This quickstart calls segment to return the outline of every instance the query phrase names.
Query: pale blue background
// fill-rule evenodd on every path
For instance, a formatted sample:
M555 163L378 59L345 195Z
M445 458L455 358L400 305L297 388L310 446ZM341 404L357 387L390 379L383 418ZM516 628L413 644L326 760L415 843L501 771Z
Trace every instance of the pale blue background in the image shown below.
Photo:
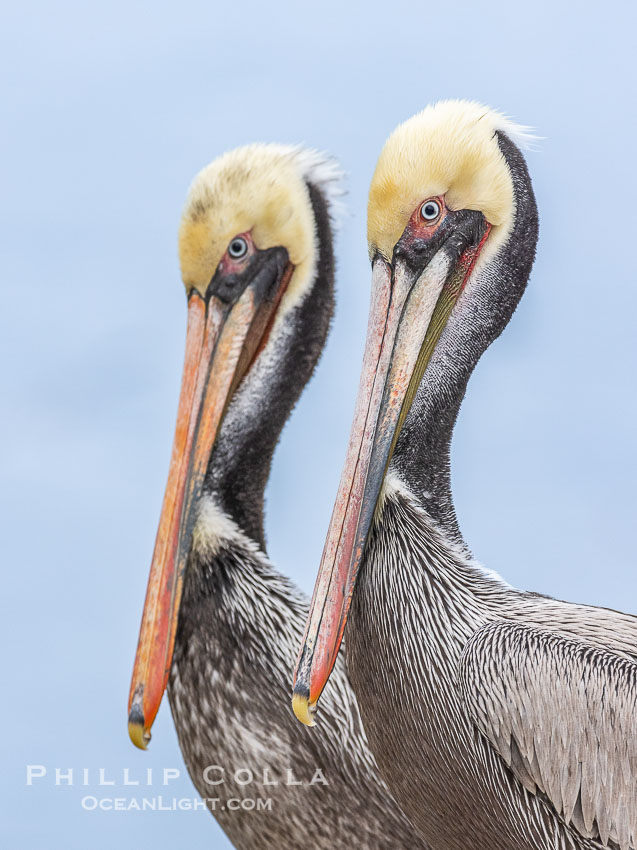
M269 490L267 525L271 555L310 591L343 458L362 352L369 282L364 232L365 194L379 148L395 124L438 97L478 98L537 128L544 141L528 158L542 216L539 255L528 292L506 335L483 358L462 411L453 448L453 484L463 531L478 557L518 586L637 613L635 557L635 374L636 364L634 3L494 2L236 3L20 3L4 9L0 39L2 109L0 219L2 251L2 497L2 808L0 846L17 850L108 850L118 848L225 848L228 843L207 813L89 814L79 808L83 793L95 793L99 766L122 781L122 769L183 767L167 706L163 706L148 753L135 751L126 736L126 699L149 563L169 457L182 356L186 308L176 260L176 226L186 189L195 171L224 150L252 140L305 141L338 155L349 176L349 216L339 238L339 310L321 368L284 435ZM25 763L92 770L91 788L25 787ZM192 795L186 776L167 795Z

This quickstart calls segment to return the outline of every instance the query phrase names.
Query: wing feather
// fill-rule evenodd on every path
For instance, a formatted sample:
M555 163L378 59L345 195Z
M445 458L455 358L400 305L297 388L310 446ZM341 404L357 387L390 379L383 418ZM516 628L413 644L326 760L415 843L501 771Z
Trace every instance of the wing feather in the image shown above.
M504 621L489 623L472 636L464 650L461 665L461 682L465 706L472 720L526 788L534 794L539 789L549 799L560 816L586 838L615 843L621 850L637 850L637 663L624 655L618 655L561 634Z

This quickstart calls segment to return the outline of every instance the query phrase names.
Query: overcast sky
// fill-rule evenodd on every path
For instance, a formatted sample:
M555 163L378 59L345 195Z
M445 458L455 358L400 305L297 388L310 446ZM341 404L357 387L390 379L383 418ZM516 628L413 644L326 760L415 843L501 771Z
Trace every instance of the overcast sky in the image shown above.
M133 749L126 734L126 700L148 570L169 458L185 332L185 303L176 257L176 228L187 185L202 165L231 147L255 140L308 143L337 155L348 175L348 214L338 239L338 313L321 367L283 436L268 493L269 552L282 570L311 591L343 459L362 355L369 285L364 216L367 188L381 144L395 125L436 98L476 98L534 127L544 139L528 157L542 218L539 254L527 293L509 329L480 362L460 417L453 447L453 485L461 527L477 558L520 587L637 613L637 574L634 549L636 453L635 88L633 3L473 2L219 2L110 2L13 3L4 11L0 47L2 109L0 210L3 274L0 344L5 409L0 420L2 462L3 590L2 800L2 845L17 850L110 850L118 848L227 848L226 839L207 812L100 813L81 810L84 795L131 797L142 792L122 785L124 767L139 781L148 766L156 770L152 793L193 797L165 703L147 754ZM54 768L74 768L75 786L55 786ZM44 765L49 775L26 786L26 764ZM182 770L181 778L161 788L162 769ZM99 767L118 785L99 788ZM89 786L79 786L86 766Z

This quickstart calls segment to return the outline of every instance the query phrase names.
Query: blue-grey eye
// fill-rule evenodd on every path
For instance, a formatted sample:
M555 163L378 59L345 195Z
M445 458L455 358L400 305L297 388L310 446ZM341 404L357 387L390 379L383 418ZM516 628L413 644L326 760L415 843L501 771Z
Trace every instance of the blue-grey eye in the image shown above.
M234 259L239 259L245 256L248 250L248 242L242 237L235 237L230 241L228 248L228 255Z
M441 211L440 204L434 200L426 200L421 207L421 216L424 220L429 222L435 220L439 216Z

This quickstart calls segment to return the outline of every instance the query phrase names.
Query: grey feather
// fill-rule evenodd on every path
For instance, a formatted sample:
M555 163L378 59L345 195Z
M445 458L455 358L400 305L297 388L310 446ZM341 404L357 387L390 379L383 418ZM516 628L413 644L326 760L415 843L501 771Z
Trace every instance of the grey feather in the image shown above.
M581 821L578 828L587 837L612 841L624 850L633 847L637 833L637 778L630 752L637 741L637 663L557 633L497 620L476 631L466 645L461 661L461 677L466 705L474 722L500 754L503 722L522 757L522 764L511 763L511 768L526 787L534 759L529 758L529 736L539 771L534 777L540 790L548 796L558 813L571 823L578 795L580 799ZM610 761L615 782L609 786L600 779L607 774ZM497 734L491 719L494 713L500 718ZM478 686L484 698L476 700L474 694ZM526 740L521 744L517 739L521 729ZM495 682L506 682L506 688L494 687ZM565 742L563 747L552 746L559 741Z
M307 844L322 850L349 850L353 847L382 850L388 847L426 849L426 844L411 826L387 790L369 750L356 703L341 661L336 667L327 696L320 737L298 723L291 710L287 684L308 609L308 600L271 566L266 557L238 534L234 540L221 540L217 555L202 562L195 554L189 567L169 688L170 702L181 748L193 782L204 799L218 799L212 812L236 847L275 850ZM270 810L230 810L229 800L246 798L272 800ZM224 769L224 784L211 786L206 780L206 768L212 764ZM234 777L236 770L249 770L255 781L243 787ZM327 783L308 784L318 769ZM267 724L259 711L262 704L268 704ZM288 784L289 770L302 785ZM264 771L277 785L263 785ZM222 775L218 770L211 775L215 780Z
M460 850L472 834L476 846L499 850L596 850L603 847L635 850L637 819L637 662L626 650L637 645L637 619L614 611L577 605L519 591L474 562L394 479L396 489L388 487L352 602L347 637L348 667L371 748L390 787L433 848ZM383 601L391 591L402 603L399 611L385 609ZM410 629L394 627L397 616L412 625ZM399 555L393 541L399 537L405 550ZM452 629L447 626L443 613L452 611ZM381 716L373 709L378 703L386 705ZM400 726L387 720L399 715Z

